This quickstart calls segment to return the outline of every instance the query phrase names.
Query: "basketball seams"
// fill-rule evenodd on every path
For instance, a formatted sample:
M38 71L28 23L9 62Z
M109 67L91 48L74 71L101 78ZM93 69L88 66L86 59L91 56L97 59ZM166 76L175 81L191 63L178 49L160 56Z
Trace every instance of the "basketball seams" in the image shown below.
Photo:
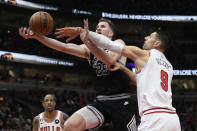
M48 16L46 12L44 12L43 15L44 15L43 24L45 31L46 34L48 34L48 21L47 16Z
M54 22L53 22L53 18L49 15L49 18L50 20L49 20L49 27L50 27L49 30L50 33L53 30ZM51 27L50 26L51 26Z
M42 13L40 12L39 11L40 15L40 30L41 28L40 33L42 33L43 32L42 27Z

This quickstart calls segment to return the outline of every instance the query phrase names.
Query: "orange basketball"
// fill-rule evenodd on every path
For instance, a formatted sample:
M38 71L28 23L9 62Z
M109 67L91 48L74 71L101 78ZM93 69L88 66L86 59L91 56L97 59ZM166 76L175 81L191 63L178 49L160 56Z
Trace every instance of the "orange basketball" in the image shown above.
M35 33L43 35L47 35L48 34L52 31L54 26L54 22L52 17L49 13L41 11L34 13L31 17L29 21L29 25L31 30Z

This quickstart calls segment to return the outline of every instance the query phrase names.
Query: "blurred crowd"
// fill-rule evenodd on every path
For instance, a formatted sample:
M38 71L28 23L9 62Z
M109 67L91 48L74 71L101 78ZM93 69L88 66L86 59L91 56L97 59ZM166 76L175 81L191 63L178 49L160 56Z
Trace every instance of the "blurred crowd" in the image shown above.
M30 116L29 115L30 112L28 112L29 110L27 106L21 104L16 101L15 102L15 98L7 96L6 97L5 96L1 102L0 100L0 130L3 131L14 131L12 130L21 131L30 131L32 127L32 117Z

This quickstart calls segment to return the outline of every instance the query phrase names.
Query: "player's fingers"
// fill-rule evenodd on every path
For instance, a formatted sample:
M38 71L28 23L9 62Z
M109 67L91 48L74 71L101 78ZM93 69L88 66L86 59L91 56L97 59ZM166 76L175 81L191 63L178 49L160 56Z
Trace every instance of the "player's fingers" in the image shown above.
M56 28L57 31L60 31L64 29L65 28Z
M116 63L115 65L111 65L107 68L111 71L115 71L120 69L120 65L119 67Z
M70 41L69 37L67 40L66 38L66 43L70 42Z
M27 32L27 29L28 28L24 27L21 33L24 38L27 39L27 34L28 36Z
M56 28L56 31L63 31L71 29L70 27L66 27L62 28Z
M59 31L57 32L53 33L56 35L64 34L64 31Z
M66 41L67 43L71 41L73 38L74 37L69 37Z
M22 26L19 30L19 34L24 38L26 39L26 36L24 32L24 28Z
M62 35L57 35L56 38L62 38L66 36L65 34L60 34Z
M26 27L24 27L22 31L22 32L24 35L26 31Z
M25 27L24 30L24 34L27 35L28 35L28 28Z
M73 36L69 37L66 41L67 42L69 42L78 36Z
M83 21L84 25L84 30L86 26L85 25L85 18Z
M27 34L29 34L30 28L27 28Z
M85 22L86 28L88 28L88 19L86 19Z
M86 20L84 18L83 22L84 24L84 29L86 26Z
M86 32L86 36L88 33L88 27L89 29L88 24L88 19L86 19L84 25L85 23L85 27L84 27Z
M113 71L119 70L116 68L108 68L108 70Z

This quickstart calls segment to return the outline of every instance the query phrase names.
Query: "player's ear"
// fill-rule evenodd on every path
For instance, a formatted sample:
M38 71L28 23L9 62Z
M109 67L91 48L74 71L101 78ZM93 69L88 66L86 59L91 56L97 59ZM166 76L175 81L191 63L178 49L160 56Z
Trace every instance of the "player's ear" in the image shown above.
M157 41L152 45L157 48L161 46L162 42L161 44L161 41Z
M111 37L112 38L114 34L113 31L110 31L109 33L109 37Z

